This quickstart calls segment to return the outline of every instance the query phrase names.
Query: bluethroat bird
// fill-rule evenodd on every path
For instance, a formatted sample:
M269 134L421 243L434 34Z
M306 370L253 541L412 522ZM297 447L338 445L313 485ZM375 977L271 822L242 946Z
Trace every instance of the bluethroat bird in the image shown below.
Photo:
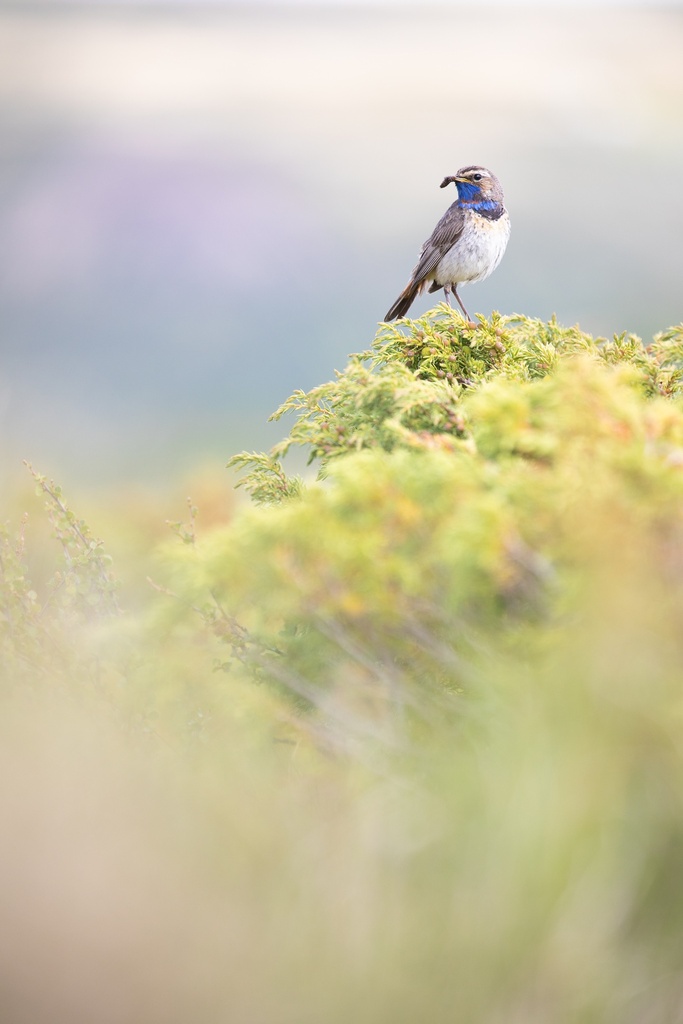
M443 178L440 188L454 182L459 196L438 223L432 234L422 247L417 264L406 287L386 315L385 322L405 316L415 298L427 285L430 293L443 288L448 305L452 292L467 319L471 319L458 294L457 285L484 280L494 271L503 256L510 235L510 220L505 208L502 188L496 176L484 167L468 166L460 169L456 175Z

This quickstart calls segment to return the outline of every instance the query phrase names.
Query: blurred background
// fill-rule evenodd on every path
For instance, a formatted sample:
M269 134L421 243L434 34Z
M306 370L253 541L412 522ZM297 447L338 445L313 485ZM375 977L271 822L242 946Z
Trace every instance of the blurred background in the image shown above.
M557 317L595 333L633 330L646 338L683 317L683 8L679 5L440 4L378 3L80 2L0 3L0 478L11 484L25 457L66 486L156 483L204 462L224 463L234 451L269 446L284 430L265 419L292 390L328 380L351 352L366 348L387 308L405 284L422 242L453 197L438 190L442 177L473 161L492 167L503 182L514 228L507 256L493 277L467 294L469 309Z

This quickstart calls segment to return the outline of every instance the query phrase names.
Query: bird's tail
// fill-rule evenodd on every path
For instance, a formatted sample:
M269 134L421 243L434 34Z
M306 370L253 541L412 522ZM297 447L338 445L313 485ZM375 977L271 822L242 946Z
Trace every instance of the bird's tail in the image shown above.
M417 282L411 281L403 291L389 310L384 319L387 322L405 316L422 286L424 282Z

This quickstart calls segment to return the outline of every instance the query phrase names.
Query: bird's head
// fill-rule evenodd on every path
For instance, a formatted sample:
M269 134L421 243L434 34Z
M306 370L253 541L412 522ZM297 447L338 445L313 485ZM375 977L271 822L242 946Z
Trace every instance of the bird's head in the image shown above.
M440 187L444 187L455 182L460 202L464 204L474 204L487 203L494 204L503 202L503 191L499 181L495 175L486 168L479 166L468 166L460 169L455 175L444 178Z

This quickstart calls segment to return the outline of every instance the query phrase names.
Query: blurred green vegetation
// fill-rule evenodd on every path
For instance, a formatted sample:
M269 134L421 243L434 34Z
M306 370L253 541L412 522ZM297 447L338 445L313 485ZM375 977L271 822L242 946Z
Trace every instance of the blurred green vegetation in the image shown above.
M105 516L120 554L114 562L53 484L38 475L35 482L57 542L58 564L33 583L25 524L7 525L2 532L0 629L5 682L1 805L8 858L2 883L6 925L0 949L1 982L12 1020L102 1020L379 1021L659 1022L679 1020L683 994L680 858L683 847L683 324L645 344L632 335L597 340L572 327L495 314L475 327L442 305L420 319L382 326L375 341L328 384L293 395L275 415L295 414L289 435L270 452L235 456L256 504L235 510L207 484L188 503L188 514L161 543L150 533L149 514ZM283 460L292 447L305 448L318 479L290 477Z

